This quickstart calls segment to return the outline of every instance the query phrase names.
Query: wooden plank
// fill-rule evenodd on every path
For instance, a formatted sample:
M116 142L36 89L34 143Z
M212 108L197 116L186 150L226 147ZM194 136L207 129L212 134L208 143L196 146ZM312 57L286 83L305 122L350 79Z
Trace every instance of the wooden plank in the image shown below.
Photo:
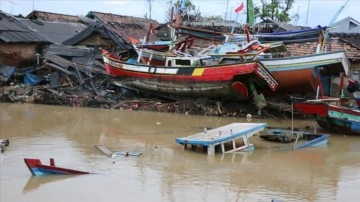
M94 146L101 150L104 154L110 157L114 156L113 155L113 152L109 150L106 146L102 145L96 145Z
M96 145L94 146L101 150L104 154L110 157L123 156L139 156L143 153L140 152L134 151L113 151L109 150L106 146L102 145Z
M55 64L51 63L46 63L46 65L48 65L57 69L69 75L73 75L73 72L70 71Z
M121 156L119 155L128 156L139 156L143 153L139 152L133 151L114 151L112 155L113 156Z

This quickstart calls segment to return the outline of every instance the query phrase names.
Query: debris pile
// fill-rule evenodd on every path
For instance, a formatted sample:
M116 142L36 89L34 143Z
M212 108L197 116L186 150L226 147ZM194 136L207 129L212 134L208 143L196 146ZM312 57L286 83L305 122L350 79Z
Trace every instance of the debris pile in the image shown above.
M228 103L204 99L194 100L168 100L128 90L112 84L110 76L106 72L102 60L101 52L99 49L57 45L51 45L46 50L44 54L42 63L35 67L26 68L19 70L11 68L7 68L6 74L3 75L3 85L0 89L0 102L16 102L42 104L58 105L74 107L89 107L109 109L128 110L137 110L178 113L197 115L217 116L244 117L249 113L255 115L260 115L250 103ZM264 109L261 114L262 117L273 116ZM290 112L285 110L286 113Z

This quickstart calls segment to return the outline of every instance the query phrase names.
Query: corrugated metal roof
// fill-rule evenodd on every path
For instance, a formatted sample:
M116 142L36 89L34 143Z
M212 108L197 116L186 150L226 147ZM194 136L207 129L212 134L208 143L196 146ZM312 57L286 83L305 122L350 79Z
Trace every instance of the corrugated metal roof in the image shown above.
M22 24L21 24L19 20L10 15L0 11L0 41L2 41L8 43L29 43L33 42L37 43L42 42L48 42L48 41L39 35L32 31L28 29Z
M42 36L42 37L55 44L60 44L64 41L72 37L86 28L84 24L72 22L53 22L39 21L35 21L27 19L18 19L19 21L31 30Z

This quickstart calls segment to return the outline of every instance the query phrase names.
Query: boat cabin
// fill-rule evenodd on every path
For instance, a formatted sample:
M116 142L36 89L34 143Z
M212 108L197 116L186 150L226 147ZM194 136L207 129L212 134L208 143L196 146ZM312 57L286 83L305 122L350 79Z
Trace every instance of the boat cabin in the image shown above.
M166 66L170 67L183 67L190 66L188 67L197 66L202 66L203 64L200 58L194 57L190 57L190 56L188 57L166 57Z

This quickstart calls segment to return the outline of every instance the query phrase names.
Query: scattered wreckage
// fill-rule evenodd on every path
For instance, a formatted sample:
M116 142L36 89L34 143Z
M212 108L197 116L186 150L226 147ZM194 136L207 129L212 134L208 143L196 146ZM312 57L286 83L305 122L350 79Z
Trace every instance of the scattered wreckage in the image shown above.
M196 100L183 99L179 100L167 100L151 95L128 90L114 85L111 81L111 77L105 71L100 50L92 48L82 48L70 46L56 45L51 45L41 58L43 59L41 64L36 67L24 68L21 69L9 68L6 74L2 74L2 87L0 87L0 102L15 102L41 104L59 105L77 107L89 107L111 109L136 110L182 113L187 114L219 116L245 116L249 111L249 106L252 103L242 104L226 103L206 99Z

